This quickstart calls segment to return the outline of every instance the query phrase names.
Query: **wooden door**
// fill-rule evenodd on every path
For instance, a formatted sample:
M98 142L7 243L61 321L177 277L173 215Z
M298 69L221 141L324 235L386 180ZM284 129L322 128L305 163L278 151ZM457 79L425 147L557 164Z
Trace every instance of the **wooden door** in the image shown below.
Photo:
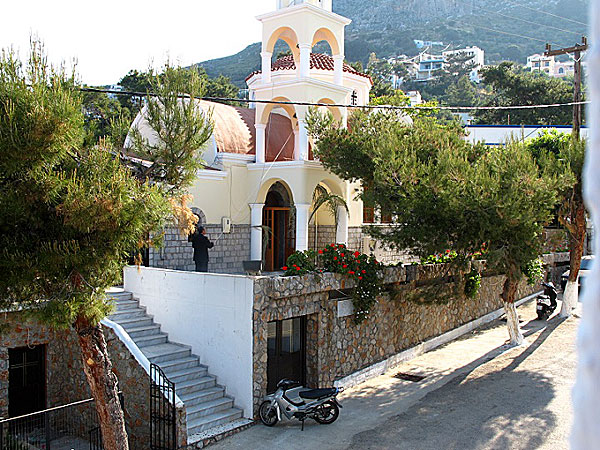
M294 252L295 242L295 227L290 222L290 208L284 207L265 207L263 210L263 225L268 227L268 232L264 235L267 240L265 255L265 271L275 271L279 270L284 266L289 255Z

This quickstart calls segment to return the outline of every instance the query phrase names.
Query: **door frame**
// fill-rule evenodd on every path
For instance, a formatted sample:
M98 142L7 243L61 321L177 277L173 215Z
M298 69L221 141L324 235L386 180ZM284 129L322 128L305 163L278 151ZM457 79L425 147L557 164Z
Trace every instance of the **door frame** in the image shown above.
M292 231L289 225L289 220L291 212L291 207L277 207L265 206L263 209L263 218L262 222L263 226L268 226L270 230L265 252L265 271L278 271L280 267L276 267L275 260L276 256L275 253L276 247L283 246L284 258L283 264L284 266L295 245L295 238L289 237L289 233ZM274 226L269 226L269 220L275 226L276 218L276 213L279 211L284 212L284 219L285 225L283 242L277 241L277 246L275 245L275 241L277 234Z
M307 376L307 364L306 366L307 358L306 352L307 334L307 316L298 316L285 319L271 321L270 323L275 323L276 329L275 339L276 341L275 353L277 358L280 358L281 352L283 332L282 331L283 321L287 320L300 319L300 342L301 364L301 376L299 380L293 380L297 381L303 385L305 385ZM269 357L267 357L267 392L274 391L275 387L269 388L270 377L269 376L270 362L273 364L273 361L269 361ZM276 380L272 380L275 386L280 381L281 377L278 370L280 368L276 366ZM267 347L267 356L269 352Z
M28 350L39 349L40 353L40 369L41 375L40 388L40 392L42 399L39 411L46 409L48 400L47 397L47 344L39 344L32 347L26 346L22 346L9 348L8 369L8 378L7 383L8 387L7 391L8 411L11 409L10 392L11 392L10 385L10 375L11 371L10 356L10 351L20 350L23 349ZM38 411L29 411L33 413Z

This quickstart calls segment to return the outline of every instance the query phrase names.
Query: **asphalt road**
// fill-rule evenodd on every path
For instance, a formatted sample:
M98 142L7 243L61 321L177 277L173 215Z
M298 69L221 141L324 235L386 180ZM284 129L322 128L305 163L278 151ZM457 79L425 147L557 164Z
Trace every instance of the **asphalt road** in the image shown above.
M209 447L213 449L404 449L408 450L553 449L568 449L572 412L570 396L575 377L576 363L575 338L579 320L575 317L562 321L556 317L545 323L535 321L535 304L531 302L518 309L528 344L523 347L508 349L502 345L507 336L505 324L498 320L484 328L406 363L389 373L344 392L341 399L344 407L337 422L327 426L308 421L302 433L298 422L283 422L270 429L260 424ZM392 377L398 371L423 374L428 377L418 384Z

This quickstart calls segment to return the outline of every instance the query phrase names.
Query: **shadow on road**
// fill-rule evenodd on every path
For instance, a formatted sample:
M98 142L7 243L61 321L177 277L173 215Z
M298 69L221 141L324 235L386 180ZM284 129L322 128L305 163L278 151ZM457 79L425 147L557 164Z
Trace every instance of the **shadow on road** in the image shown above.
M351 449L417 449L421 450L438 449L534 449L541 445L548 431L554 428L556 421L554 414L547 408L554 396L554 387L546 376L520 368L522 364L542 345L563 320L556 318L547 323L531 321L523 326L526 337L543 330L528 347L505 362L501 369L492 371L476 378L466 379L473 371L502 352L502 347L493 350L470 364L455 371L461 373L443 387L430 393L404 413L387 420L373 430L362 432L353 437Z

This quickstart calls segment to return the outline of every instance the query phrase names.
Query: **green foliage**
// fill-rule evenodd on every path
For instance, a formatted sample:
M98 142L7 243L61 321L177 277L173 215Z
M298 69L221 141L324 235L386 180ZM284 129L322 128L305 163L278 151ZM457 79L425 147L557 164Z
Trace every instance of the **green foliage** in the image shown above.
M352 295L352 299L355 310L354 321L358 324L367 318L370 311L382 291L382 283L377 274L384 266L371 255L367 255L359 252L352 252L343 244L331 244L318 252L318 266L315 266L315 253L311 249L303 252L297 251L288 257L287 264L283 269L286 276L303 275L311 272L315 273L330 272L342 274L355 280L355 285Z
M522 269L523 273L525 276L529 285L534 286L543 279L544 275L543 262L541 258L536 258L526 263L526 264Z
M73 77L48 67L42 48L34 45L31 58L25 68L12 52L4 52L0 60L0 256L0 306L5 309L24 307L54 326L67 327L78 317L84 317L96 323L107 314L109 307L104 301L104 290L118 281L128 252L142 244L147 233L161 229L171 209L159 186L138 182L111 152L102 146L84 147L82 101Z
M465 277L464 293L466 297L471 298L475 298L479 291L481 284L481 276L480 272L476 269L472 269Z
M421 264L436 264L452 262L454 260L459 256L455 251L451 250L446 250L445 252L427 256L427 257L421 259Z
M339 221L338 212L338 208L344 208L347 214L349 214L348 206L343 197L329 192L323 185L317 185L313 193L312 208L313 208L308 220L309 223L317 213L321 207L325 207L333 218L337 229L338 219Z
M347 130L314 116L309 119L309 131L319 141L316 153L327 168L343 179L351 181L359 180L370 188L361 194L364 201L391 213L396 219L395 226L385 229L370 227L366 231L375 238L424 258L451 248L456 252L458 261L466 261L485 244L488 268L507 274L511 280L519 280L523 266L540 254L543 225L549 221L561 185L557 177L540 170L523 143L511 142L504 147L490 148L480 145L472 146L461 138L460 129L442 125L429 118L416 118L413 126L408 126L392 114L359 112L349 118L350 126Z
M282 267L286 276L295 276L304 275L308 273L316 271L315 262L315 251L310 249L305 251L296 251L289 256L286 262L286 266Z
M178 189L189 187L196 176L196 171L204 165L200 157L200 152L212 134L213 127L210 115L204 115L198 106L198 102L189 99L201 97L206 93L205 81L197 72L166 65L162 74L153 76L150 80L150 90L157 96L147 96L144 119L154 134L144 136L137 127L131 131L131 151L142 159L150 161L150 165L143 170L143 177L155 180ZM181 98L182 94L190 98Z
M532 73L519 68L514 63L504 62L497 66L489 66L481 71L484 83L490 88L490 92L482 103L486 106L500 106L566 103L571 102L573 97L572 85L561 79L548 77L544 74ZM517 110L483 110L476 113L477 123L488 124L506 124L561 125L572 124L572 106L567 107Z

